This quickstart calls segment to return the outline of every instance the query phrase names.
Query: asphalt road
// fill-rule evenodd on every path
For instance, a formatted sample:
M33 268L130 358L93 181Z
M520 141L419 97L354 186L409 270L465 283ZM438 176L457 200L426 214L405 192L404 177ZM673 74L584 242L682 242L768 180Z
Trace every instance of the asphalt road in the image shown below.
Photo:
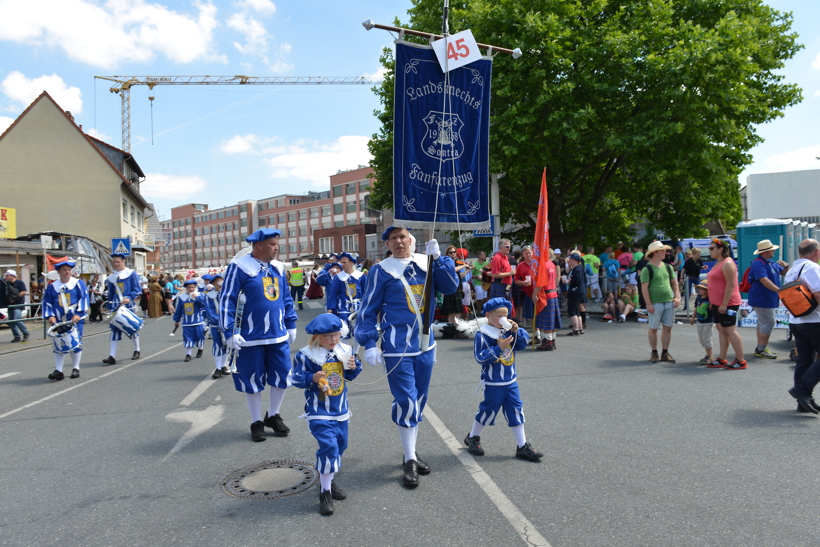
M121 341L118 365L102 367L109 346L105 334L85 338L81 379L51 382L45 377L54 368L50 348L0 345L0 545L167 545L226 546L231 545L450 546L501 545L604 546L820 546L820 523L817 513L819 418L798 413L787 391L793 371L783 330L775 332L771 346L783 356L774 362L751 358L748 371L708 369L695 364L703 356L694 326L675 325L671 350L678 364L650 364L645 325L591 322L584 337L559 337L557 352L521 352L517 360L528 438L546 457L538 464L514 459L515 441L503 421L482 434L486 456L472 458L461 446L478 406L478 370L469 340L440 340L427 417L420 430L418 452L434 469L414 491L400 484L401 445L390 416L391 395L379 372L367 366L350 390L350 444L336 481L349 494L331 518L318 515L318 489L274 500L251 501L223 494L219 480L237 470L271 460L315 461L316 444L302 419L303 394L289 390L282 409L291 436L252 443L246 402L229 379L211 380L210 341L204 357L184 364L180 336L170 338L170 319L150 320L142 332L142 360L130 361L131 342ZM302 328L319 310L300 313L298 348L307 343ZM752 349L754 331L741 331L747 349Z

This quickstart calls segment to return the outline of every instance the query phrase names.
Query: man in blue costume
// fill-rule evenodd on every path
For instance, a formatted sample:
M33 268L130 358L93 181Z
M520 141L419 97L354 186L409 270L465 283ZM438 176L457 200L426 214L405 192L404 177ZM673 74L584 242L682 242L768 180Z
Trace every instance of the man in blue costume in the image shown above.
M47 287L43 295L43 315L51 325L68 321L73 321L76 339L80 344L71 350L72 366L71 378L78 378L82 351L82 342L83 328L89 305L88 289L83 281L72 276L72 270L76 263L64 260L54 265L59 275L59 279ZM60 380L64 378L63 370L66 354L58 353L55 349L54 353L55 363L55 370L47 377L52 380Z
M229 347L238 349L236 360L237 371L233 376L236 390L245 393L252 419L251 430L252 440L259 442L266 440L264 427L269 426L278 436L286 436L290 431L279 414L285 391L291 384L290 344L295 340L297 317L286 279L284 265L275 259L279 246L280 231L275 229L259 229L245 240L253 245L251 253L233 260L226 270L218 305L219 325ZM270 387L270 402L268 411L263 419L261 415L262 393L267 383ZM244 302L244 310L237 326L237 308L241 297Z
M136 299L143 294L138 274L133 270L125 266L125 254L110 254L115 272L106 278L107 304L109 310L116 310L121 304L136 315ZM122 331L110 324L110 348L109 357L103 360L104 364L111 365L116 364L116 354L118 342L122 337ZM132 338L134 349L132 360L139 359L140 355L139 333L137 331Z
M356 322L355 339L366 348L365 361L372 366L382 365L388 373L388 382L393 395L392 418L396 424L401 438L404 455L403 483L408 487L418 486L418 474L430 474L430 466L418 457L416 450L418 424L422 419L435 357L435 339L421 334L424 315L432 319L435 304L423 302L424 286L428 273L433 275L434 290L447 294L457 291L459 281L452 258L440 256L438 242L434 239L426 243L426 254L433 257L432 273L428 271L428 257L411 252L412 240L407 229L391 226L381 235L393 255L369 269L366 291ZM381 349L377 346L381 336Z

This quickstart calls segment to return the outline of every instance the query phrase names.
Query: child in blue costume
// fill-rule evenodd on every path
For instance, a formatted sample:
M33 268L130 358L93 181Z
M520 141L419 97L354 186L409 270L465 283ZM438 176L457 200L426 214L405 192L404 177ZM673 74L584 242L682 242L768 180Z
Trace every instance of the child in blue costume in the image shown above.
M333 279L333 275L331 275L330 270L333 266L339 267L337 262L338 258L338 254L332 253L327 258L328 262L324 264L321 271L318 275L315 281L326 290Z
M472 455L485 455L480 443L480 434L485 426L494 424L499 411L502 411L516 438L516 457L536 462L544 455L532 447L525 439L523 403L520 397L515 366L515 351L525 349L529 343L529 337L525 329L521 328L514 322L506 319L512 304L501 296L488 300L482 308L488 323L482 326L476 334L474 345L475 360L482 366L481 383L485 398L480 404L472 429L464 441Z
M135 271L125 266L125 255L115 253L110 255L115 272L106 278L107 308L112 311L117 309L121 303L130 311L136 314L136 299L142 295L142 291L139 277ZM110 323L110 346L109 357L103 360L104 364L111 365L116 364L116 352L118 343L122 336L122 331ZM140 355L139 333L137 331L132 338L134 349L132 360L138 359Z
M265 427L271 427L278 436L286 436L290 430L284 423L279 413L286 389L291 385L291 366L290 345L296 338L296 314L286 278L284 265L275 258L278 252L280 230L265 228L256 231L245 240L251 245L249 254L233 259L226 269L218 304L219 325L230 349L238 348L236 359L237 372L232 375L236 390L245 393L251 417L251 437L254 442L266 441ZM267 414L262 418L262 391L269 385L270 401ZM244 308L237 325L237 309L241 297L244 301Z
M346 380L354 380L361 371L361 362L352 352L350 346L339 341L348 328L339 318L331 314L323 314L310 321L304 330L312 336L309 345L299 350L294 359L292 382L294 386L305 389L305 414L311 433L319 443L316 467L320 474L320 512L324 515L333 514L333 500L343 500L347 495L335 484L334 477L341 467L341 457L348 444L348 423L350 416Z
M392 419L397 425L402 444L404 459L403 484L412 488L418 485L418 475L430 474L430 468L416 453L417 426L422 419L435 359L435 339L421 338L424 315L431 319L434 312L434 305L425 305L423 298L424 284L428 275L433 275L433 293L451 294L457 290L459 283L453 260L440 254L438 243L434 238L426 243L427 256L416 254L412 251L414 243L407 229L391 226L382 233L382 240L386 242L392 256L373 266L368 273L367 289L355 325L355 339L366 348L364 361L373 366L382 365L389 374L387 378L393 396ZM433 256L432 271L428 273L428 256ZM376 344L381 341L381 350Z
M349 328L348 321L350 314L358 309L361 303L365 275L355 269L355 259L347 252L339 254L339 261L342 271L336 275L327 287L326 311L339 317ZM357 354L359 346L353 338L353 351ZM347 340L352 339L352 333L347 333L342 339Z
M61 277L44 290L42 302L43 310L43 317L47 319L51 325L68 321L74 322L75 331L73 335L79 344L71 350L72 366L71 378L77 378L81 375L79 369L82 352L82 339L84 323L89 305L87 287L83 281L71 275L75 263L65 260L54 265L55 269ZM52 380L60 380L64 378L63 370L66 354L54 350L55 370L47 377Z
M212 375L212 379L217 379L225 375L230 375L230 370L226 367L227 359L227 347L225 338L219 328L218 315L217 307L223 278L221 274L211 275L207 274L201 277L208 283L204 289L204 296L206 328L210 329L212 341L212 351L215 361L215 369Z
M191 279L184 282L185 293L179 295L176 300L176 306L173 318L177 327L181 321L182 326L184 345L186 352L185 362L191 361L191 355L195 346L198 350L196 357L201 358L204 346L205 304L205 296L197 292L197 279Z

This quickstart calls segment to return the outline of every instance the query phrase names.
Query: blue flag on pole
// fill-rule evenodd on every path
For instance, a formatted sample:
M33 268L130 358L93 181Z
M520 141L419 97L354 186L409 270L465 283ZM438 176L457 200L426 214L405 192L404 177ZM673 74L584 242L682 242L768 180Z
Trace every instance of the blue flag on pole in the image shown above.
M479 230L488 228L490 223L488 158L489 152L489 119L492 60L486 57L444 74L431 47L399 42L396 46L394 140L394 225L412 228L430 228L434 221L437 229L454 230Z

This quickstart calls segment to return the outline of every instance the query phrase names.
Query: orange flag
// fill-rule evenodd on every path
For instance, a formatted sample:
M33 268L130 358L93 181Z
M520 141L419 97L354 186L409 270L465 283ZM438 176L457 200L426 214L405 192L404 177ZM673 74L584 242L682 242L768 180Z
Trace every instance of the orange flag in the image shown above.
M548 282L548 266L552 266L549 257L549 249L550 245L549 236L548 206L546 168L544 168L539 202L537 213L536 228L533 250L534 256L532 265L533 273L533 280L536 286L542 289L539 293L539 300L536 306L535 314L537 315L546 305L546 290Z

